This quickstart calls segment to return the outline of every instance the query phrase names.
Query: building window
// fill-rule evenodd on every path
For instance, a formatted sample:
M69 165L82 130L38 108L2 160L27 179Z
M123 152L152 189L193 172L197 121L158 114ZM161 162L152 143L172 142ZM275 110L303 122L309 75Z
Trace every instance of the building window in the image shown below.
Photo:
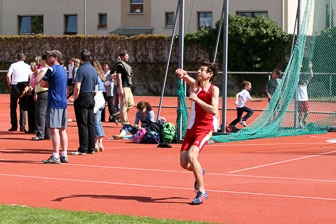
M107 26L107 15L106 13L104 14L99 14L99 21L98 28L106 28Z
M19 34L34 34L43 33L43 16L19 16Z
M237 10L236 15L242 16L251 17L263 16L268 17L268 12L266 11L246 11L242 12L238 11Z
M77 34L78 30L77 32L77 15L65 15L65 30L64 34Z
M130 13L141 13L139 14L143 13L144 9L143 11L143 0L130 0Z
M199 30L203 28L208 29L212 27L212 12L198 12L198 28Z
M174 13L172 12L166 12L165 15L165 25L166 27L170 27L174 26L174 18L175 20L174 15Z

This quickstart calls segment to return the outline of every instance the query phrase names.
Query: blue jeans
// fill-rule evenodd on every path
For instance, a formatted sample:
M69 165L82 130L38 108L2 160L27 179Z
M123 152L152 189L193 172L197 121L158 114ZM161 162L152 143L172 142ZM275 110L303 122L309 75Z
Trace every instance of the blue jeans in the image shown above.
M105 136L101 121L101 119L102 111L105 105L98 109L98 110L94 115L94 120L95 134L96 139L97 137L101 137Z
M123 130L127 133L125 134L130 133L133 135L137 133L138 131L138 129L133 126L129 124L124 124L122 128L122 130Z
M242 121L246 121L247 119L251 117L254 112L253 110L245 106L241 108L236 108L237 110L237 118L229 124L231 125L235 126L238 122L242 120ZM242 118L243 111L244 112L248 113Z

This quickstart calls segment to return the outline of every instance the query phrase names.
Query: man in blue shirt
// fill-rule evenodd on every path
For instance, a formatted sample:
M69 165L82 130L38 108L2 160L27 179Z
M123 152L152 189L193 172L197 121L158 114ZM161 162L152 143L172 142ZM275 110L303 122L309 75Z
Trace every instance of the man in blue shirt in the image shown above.
M48 98L46 120L47 125L50 129L50 133L52 138L53 151L53 155L47 160L43 160L43 163L48 164L53 164L68 163L67 153L68 145L68 137L65 129L67 126L67 100L66 96L67 82L67 73L65 69L60 65L59 61L61 60L62 56L61 52L57 50L53 50L51 51L47 51L47 62L50 67L47 71L40 83L40 87L48 87ZM60 158L59 156L59 152L60 144L63 150Z
M80 58L82 65L78 68L76 78L75 76L74 99L74 106L77 124L78 128L79 140L79 146L78 151L70 153L73 155L80 155L93 154L95 147L95 136L94 119L94 115L93 111L95 102L94 101L94 96L97 91L98 85L98 76L97 72L94 67L90 63L91 55L90 51L86 50L82 50L80 54Z

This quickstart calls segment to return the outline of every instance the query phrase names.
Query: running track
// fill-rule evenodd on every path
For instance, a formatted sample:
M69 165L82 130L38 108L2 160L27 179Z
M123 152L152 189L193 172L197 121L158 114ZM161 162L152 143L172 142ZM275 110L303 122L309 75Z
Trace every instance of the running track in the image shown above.
M0 139L0 203L81 211L100 212L173 219L228 223L336 223L336 146L326 140L335 138L335 133L265 139L207 145L200 156L200 160L206 170L205 181L209 199L201 206L193 206L189 204L195 195L193 191L193 175L179 168L179 144L174 144L172 149L158 148L154 145L133 144L126 140L104 140L105 152L86 156L69 156L70 164L44 165L40 161L50 156L51 141L34 142L30 140L33 135L18 132L10 133L6 130L10 128L9 115L9 95L0 95ZM70 122L67 129L69 137L69 151L75 150L78 145L76 122ZM108 122L103 123L106 136L110 137L118 132L120 127ZM161 115L174 122L176 118L176 109L163 109ZM137 97L136 102L141 99L149 101L158 106L159 98ZM176 106L176 98L164 98L164 105ZM251 108L262 109L265 105L265 99L263 102L250 104ZM74 119L73 107L69 105L69 118ZM234 111L228 111L228 121L234 118ZM130 113L130 118L134 118L135 108ZM252 118L256 118L257 112Z

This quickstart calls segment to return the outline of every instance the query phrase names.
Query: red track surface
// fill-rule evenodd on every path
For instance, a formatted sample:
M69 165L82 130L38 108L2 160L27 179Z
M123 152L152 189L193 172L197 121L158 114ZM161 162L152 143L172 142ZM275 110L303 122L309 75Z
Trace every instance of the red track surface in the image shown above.
M126 140L104 140L105 152L84 156L69 156L70 164L48 165L41 164L41 160L49 157L51 153L51 141L31 142L33 135L6 131L10 128L9 115L9 95L1 95L0 127L0 203L85 211L97 211L116 214L123 214L161 218L215 222L240 223L335 223L336 217L336 152L335 145L325 141L336 137L334 133L317 135L286 137L207 145L199 158L206 171L205 180L209 198L205 203L199 206L188 205L195 195L193 191L193 175L179 167L179 144L174 144L172 149L158 148L154 145L134 144ZM76 122L70 122L67 129L69 137L69 151L77 150L78 142ZM110 137L118 132L120 128L111 123L103 123L106 136ZM163 109L161 115L174 122L176 118L176 109ZM151 97L137 97L136 102L141 99L147 100L157 106L160 99ZM176 98L164 98L163 105L176 106ZM266 101L262 103L249 104L253 109L264 108ZM69 105L69 118L74 119L73 107ZM228 121L234 118L235 111L228 111ZM130 118L134 118L135 108L130 112ZM232 99L228 105L233 108ZM251 119L257 117L257 112Z

